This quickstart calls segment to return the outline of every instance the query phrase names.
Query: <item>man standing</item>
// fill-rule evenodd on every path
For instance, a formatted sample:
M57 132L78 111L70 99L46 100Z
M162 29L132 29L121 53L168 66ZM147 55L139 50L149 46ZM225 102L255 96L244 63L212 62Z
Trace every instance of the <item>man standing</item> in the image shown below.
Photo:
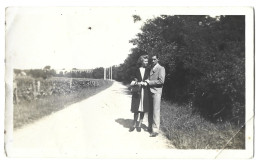
M150 87L151 94L151 98L152 108L149 113L148 117L149 127L149 131L151 132L150 137L155 137L158 135L160 124L160 109L162 90L165 79L165 68L158 63L159 59L157 55L153 55L155 56L152 56L152 68L150 72L150 76L149 80L146 80L146 81Z

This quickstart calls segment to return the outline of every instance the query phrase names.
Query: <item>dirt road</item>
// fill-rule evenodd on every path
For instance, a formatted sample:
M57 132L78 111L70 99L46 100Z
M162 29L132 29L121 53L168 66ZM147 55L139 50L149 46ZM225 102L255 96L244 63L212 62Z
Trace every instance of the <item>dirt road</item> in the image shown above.
M8 156L15 157L54 157L107 158L130 158L134 157L139 158L148 158L152 157L156 158L163 157L160 151L169 150L173 148L167 139L161 134L157 137L149 137L149 133L143 130L140 132L135 131L130 133L127 129L131 126L132 120L132 114L130 111L131 96L125 86L118 82L114 82L114 84L109 88L87 99L69 106L66 108L49 116L45 117L34 123L14 131L13 138L12 149L8 152ZM147 125L147 118L144 122L143 128Z

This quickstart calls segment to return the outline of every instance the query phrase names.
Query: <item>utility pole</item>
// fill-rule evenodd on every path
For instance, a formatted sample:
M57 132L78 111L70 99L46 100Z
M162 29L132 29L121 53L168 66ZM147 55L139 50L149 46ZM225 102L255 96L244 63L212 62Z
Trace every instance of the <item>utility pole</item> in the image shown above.
M113 68L111 65L111 80L113 80L112 72L112 68Z
M106 68L104 66L104 80L106 80Z
M108 67L108 79L111 80L111 74L110 67Z

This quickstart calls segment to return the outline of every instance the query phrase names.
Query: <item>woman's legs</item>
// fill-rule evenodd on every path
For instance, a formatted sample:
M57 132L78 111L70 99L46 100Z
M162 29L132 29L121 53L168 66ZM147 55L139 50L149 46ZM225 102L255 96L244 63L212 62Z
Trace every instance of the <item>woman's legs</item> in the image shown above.
M138 112L134 113L134 120L133 127L136 127L137 125L138 116Z
M144 112L140 112L140 116L138 128L139 126L140 128L143 121L144 116Z
M144 116L144 112L140 112L140 117L138 126L136 128L138 132L141 132L141 127L143 120Z
M135 113L134 114L134 118L133 125L134 126L130 127L129 131L132 132L136 127L137 129L137 131L140 132L141 131L141 127L143 120L144 116L144 112L137 112ZM137 122L139 113L140 113L139 123L137 126Z
M133 125L134 126L130 127L129 131L131 132L135 129L137 125L138 113L137 111L135 114L134 112L134 118Z

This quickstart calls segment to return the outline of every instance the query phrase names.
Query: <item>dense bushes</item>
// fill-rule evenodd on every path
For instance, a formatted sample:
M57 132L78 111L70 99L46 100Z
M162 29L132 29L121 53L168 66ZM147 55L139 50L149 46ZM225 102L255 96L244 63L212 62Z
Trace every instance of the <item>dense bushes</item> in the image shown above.
M162 16L152 19L146 21L142 28L142 32L138 34L136 38L129 41L136 46L123 64L119 66L118 73L121 81L129 82L138 57L146 52L150 56L155 54L159 54L160 62L166 69L166 79L164 87L163 98L179 103L185 103L189 102L193 105L193 109L200 113L208 119L213 121L222 120L231 120L237 123L244 123L245 99L245 16L222 16L213 18L209 16L172 16L162 15Z

